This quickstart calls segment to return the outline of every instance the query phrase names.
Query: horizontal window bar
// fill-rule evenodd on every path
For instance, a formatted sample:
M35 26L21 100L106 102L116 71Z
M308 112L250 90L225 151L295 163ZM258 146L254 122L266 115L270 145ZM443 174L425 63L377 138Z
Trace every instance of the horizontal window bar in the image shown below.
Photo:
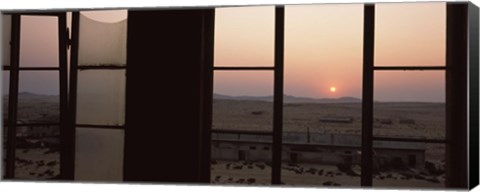
M58 67L19 67L18 70L23 71L53 71L51 70L56 71L60 70L60 68ZM3 69L6 70L12 70L12 67L10 66L4 66Z
M273 132L265 131L253 131L235 130L212 129L211 132L214 133L220 133L237 134L255 135L268 135L272 136L273 134Z
M408 142L414 142L431 143L447 143L447 140L435 139L431 139L413 138L401 138L383 137L373 137L373 140L378 141L391 141Z
M374 70L445 70L446 68L446 66L374 66Z
M212 68L215 70L273 70L276 68L272 66L273 67L226 67L219 66L217 67Z
M76 128L96 128L113 129L124 129L125 126L123 125L99 125L83 124L76 124Z
M33 11L28 13L17 12L16 14L24 15L35 16L55 16L57 17L63 15L61 14L65 14L65 12L44 12L36 11L38 12ZM12 12L10 13L14 13L16 12Z
M60 68L58 67L19 67L19 70L23 70L36 71L45 71L56 70L60 70Z
M3 14L9 15L16 14L22 15L35 16L62 16L60 15L67 13L65 12L48 12L36 11L34 10L27 13L25 12L7 11L3 12Z
M100 65L96 66L78 66L77 68L80 70L88 70L105 69L109 69L113 70L120 69L126 69L126 66L110 65Z

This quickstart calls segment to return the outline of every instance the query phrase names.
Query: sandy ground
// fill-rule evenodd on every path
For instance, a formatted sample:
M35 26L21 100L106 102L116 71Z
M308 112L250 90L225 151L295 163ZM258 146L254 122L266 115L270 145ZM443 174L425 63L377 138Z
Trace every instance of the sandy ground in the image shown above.
M375 103L374 108L374 136L418 138L445 139L445 103L419 103L411 102L409 103ZM361 134L361 103L340 103L328 104L293 103L284 105L284 132L306 132L306 131L329 134ZM213 100L213 129L253 130L272 131L273 115L273 102L256 101ZM345 186L354 187L360 185L360 177L348 175L338 170L337 166L327 165L302 164L297 167L290 167L285 164L282 168L282 182L287 185L308 186ZM212 172L211 183L270 185L271 168L267 165L263 170L256 166L249 167L243 162L219 162L211 167ZM429 175L424 171L410 170L408 171L398 171L382 172L374 176L373 185L378 187L433 188L444 188L444 175ZM443 170L445 150L445 144L426 144L425 157L427 161L432 162ZM320 122L321 118L354 118L352 123L330 123ZM243 165L242 169L234 169L230 167ZM410 121L405 124L405 120ZM322 174L318 173L323 170Z
M434 139L443 139L445 134L445 105L441 103L375 103L375 119L389 119L391 124L376 122L374 126L374 134L378 136L409 137L420 137ZM308 131L328 134L332 133L341 134L361 134L361 103L340 104L284 104L284 132L304 132ZM214 100L213 107L213 129L255 130L271 131L273 120L273 102L251 101ZM282 180L286 185L309 186L360 186L360 176L350 176L338 170L336 166L326 165L304 164L293 166L286 164L282 168ZM212 173L211 181L215 184L239 184L270 185L271 167L265 163L219 162L211 166ZM59 154L48 149L17 149L16 170L16 177L23 179L47 179L56 177L59 173ZM442 188L444 182L443 175L438 176L426 175L414 171L409 173L387 172L374 176L374 186L403 187ZM24 103L19 108L19 117L26 119L56 119L57 114L53 113L58 107L53 105L39 107L36 111L37 116L33 117L24 110L29 103ZM426 159L440 164L444 158L444 145L438 144L427 144ZM327 123L318 120L326 117L354 118L352 123ZM414 120L413 124L400 123L402 119Z
M16 156L15 167L16 165L15 173L15 177L19 179L50 179L55 177L59 175L59 159L60 157L58 152L53 152L49 149L16 149Z
M339 170L336 166L328 165L304 164L293 165L289 164L282 164L282 181L286 186L315 187L321 186L350 187L360 187L360 175L353 176ZM255 162L251 163L241 162L231 162L222 161L212 164L211 171L211 183L216 184L247 185L270 185L271 179L271 167L267 164L263 162ZM383 172L374 176L373 185L377 187L394 187L417 188L444 188L444 180L443 175L438 176L421 174L417 171L411 170L409 171ZM355 173L359 174L361 172L359 168L355 167Z
M374 136L410 137L436 139L443 139L445 136L445 103L411 103L375 103L374 110L374 118L382 120L386 119L391 121L391 124L382 123L378 121L374 123ZM284 105L284 126L283 128L285 132L305 132L308 130L312 132L322 133L349 134L361 134L361 103L337 103L331 104L293 103ZM249 130L273 131L273 102L255 101L214 100L213 105L213 129ZM331 118L329 117L344 118L353 118L353 123L326 123L318 121L322 118ZM413 120L413 124L401 123L404 119ZM261 112L261 114L253 114L256 112Z

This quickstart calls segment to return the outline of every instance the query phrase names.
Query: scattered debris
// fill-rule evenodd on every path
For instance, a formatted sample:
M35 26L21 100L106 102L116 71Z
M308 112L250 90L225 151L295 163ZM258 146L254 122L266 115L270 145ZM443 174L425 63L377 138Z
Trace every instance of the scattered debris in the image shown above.
M251 114L254 115L262 115L263 113L263 111L252 111Z
M256 182L256 179L252 178L248 178L247 181L247 183L251 184Z

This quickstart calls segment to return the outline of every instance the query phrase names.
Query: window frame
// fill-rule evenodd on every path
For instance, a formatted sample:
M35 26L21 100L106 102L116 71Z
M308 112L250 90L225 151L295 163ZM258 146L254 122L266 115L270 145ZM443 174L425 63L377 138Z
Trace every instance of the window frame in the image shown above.
M445 139L428 139L406 138L398 138L378 136L373 136L373 109L374 71L444 71L446 74L446 84L445 94L454 93L448 85L453 79L449 78L449 73L452 73L452 65L456 62L461 63L459 65L466 65L466 63L446 59L445 66L374 66L375 20L375 3L364 3L364 24L363 46L362 105L362 121L361 134L362 140L361 149L362 153L361 158L361 165L362 169L360 187L372 186L373 178L373 141L389 141L430 143L443 144L446 146L450 146L453 139L457 142L461 142L462 138L455 138L449 140L447 135ZM283 77L284 73L283 69L284 41L284 6L275 6L275 52L274 67L214 67L212 71L219 70L274 70L274 119L272 137L273 137L272 164L272 185L276 185L281 184L281 155L283 132ZM466 20L469 18L456 18L448 9L464 9L469 5L463 3L463 7L453 8L462 4L449 3L448 1L445 5L447 21L455 19L462 19ZM458 38L459 34L454 33L453 31L465 32L451 27L452 23L447 23L446 39ZM448 106L453 100L447 96L445 103L447 111L445 118L450 115L456 115ZM448 46L448 39L445 52L452 54L455 50L456 46ZM454 169L455 165L447 164L445 169ZM445 186L449 187L457 185L446 181ZM446 125L446 131L453 129L453 127ZM445 156L446 160L450 155L447 149ZM467 180L466 175L457 175ZM466 153L460 161L466 160ZM215 133L221 130L212 130L210 132Z
M125 122L121 125L88 124L77 123L77 110L78 76L78 72L86 70L105 71L120 70L127 71L127 65L122 66L120 65L89 65L79 66L79 45L80 17L81 11L72 11L72 33L70 41L71 50L70 65L70 74L69 81L70 79L69 92L69 113L70 117L68 127L69 127L69 131L68 135L70 143L69 143L71 150L69 156L71 158L70 162L68 175L68 180L75 180L75 169L76 137L76 129L88 128L101 129L121 130L125 130L126 124Z
M472 141L478 134L478 123L470 118L478 115L478 38L473 35L478 35L478 9L472 3L464 3L446 2L446 37L446 66L374 66L374 43L375 3L364 3L363 75L362 90L362 146L362 163L361 186L372 186L373 141L392 141L434 143L445 144L447 149L445 154L447 161L446 187L467 187L472 184L468 177L476 176L478 181L478 169L468 172L469 165L474 168L479 165L467 164L468 158L478 160L478 156L468 154L478 151L478 143L470 142L470 149L466 140ZM6 167L5 179L13 179L15 167L15 147L16 127L34 125L17 123L19 71L59 71L60 93L60 121L57 125L61 127L61 152L60 180L74 180L75 156L75 128L80 127L115 129L124 129L126 124L119 126L76 124L77 79L79 70L126 70L125 66L78 66L79 11L74 11L72 15L72 38L68 39L68 30L66 24L66 12L50 13L1 13L12 15L10 66L2 66L4 71L8 71L10 75L9 85L8 118L6 125L8 132ZM446 72L446 116L447 122L445 139L423 139L380 137L373 136L373 80L375 71L387 71L391 70L409 71L414 70L440 70ZM281 185L281 165L283 125L284 47L285 5L276 5L275 10L274 67L228 67L216 66L205 69L205 81L210 82L210 86L205 86L203 91L207 94L213 93L213 71L218 70L274 70L274 107L273 132L260 134L272 135L272 171L271 176L273 185ZM49 16L58 16L59 44L59 67L19 67L20 19L20 15ZM203 123L207 130L201 136L211 144L211 134L220 131L211 129L211 114L203 114ZM68 76L67 49L69 44L71 49L70 68L70 76ZM460 134L453 131L453 123L460 123ZM205 147L206 151L204 159L210 159L210 145ZM212 98L205 98L203 104L212 104ZM207 49L202 54L209 54L214 49ZM211 106L207 106L205 112L211 112ZM212 29L207 29L206 33L213 33ZM207 40L214 40L212 35ZM209 176L209 172L205 170L205 174ZM468 67L475 70L467 71ZM209 171L209 166L203 168ZM463 85L457 88L456 84Z
M64 169L69 166L68 154L69 148L64 143L68 142L65 138L65 133L68 129L67 125L68 117L68 103L67 99L68 95L68 89L67 85L68 81L67 44L68 43L67 36L66 12L61 12L53 13L11 13L12 20L11 25L10 50L10 65L6 66L2 66L4 71L9 73L10 77L9 84L8 114L7 116L8 120L6 125L8 130L6 149L6 164L5 179L15 179L16 135L17 127L24 126L60 126L60 179L64 179L69 172ZM59 80L59 108L60 114L58 122L46 123L17 123L19 82L20 78L19 73L22 71L47 71L58 72ZM20 67L20 46L21 16L44 16L57 17L58 39L59 67Z

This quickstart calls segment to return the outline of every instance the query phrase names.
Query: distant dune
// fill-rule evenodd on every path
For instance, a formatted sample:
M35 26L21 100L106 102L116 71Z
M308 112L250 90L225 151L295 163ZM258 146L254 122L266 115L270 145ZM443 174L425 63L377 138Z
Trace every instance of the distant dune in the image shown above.
M328 98L322 98L320 99L304 97L299 97L288 95L284 95L284 103L362 103L361 99L353 97ZM273 100L273 96L231 96L219 94L213 94L213 98L215 99L232 100L237 100L258 101L265 101L272 102Z

